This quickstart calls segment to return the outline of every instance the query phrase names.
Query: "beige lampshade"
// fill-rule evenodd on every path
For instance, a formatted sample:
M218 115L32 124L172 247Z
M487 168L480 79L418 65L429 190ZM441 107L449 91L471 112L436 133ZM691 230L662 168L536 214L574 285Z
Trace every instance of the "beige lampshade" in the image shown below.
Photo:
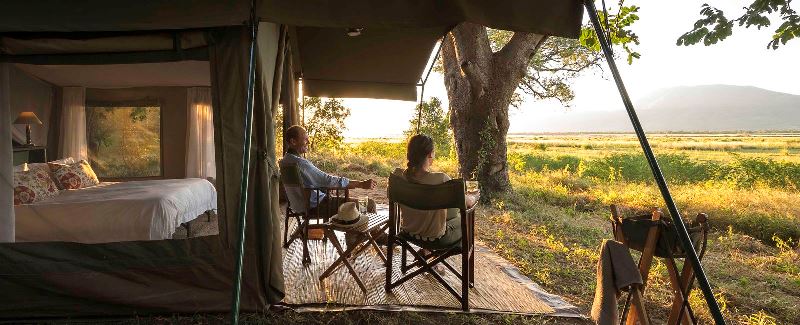
M41 125L42 123L38 118L34 112L21 112L13 123L14 124L36 124Z

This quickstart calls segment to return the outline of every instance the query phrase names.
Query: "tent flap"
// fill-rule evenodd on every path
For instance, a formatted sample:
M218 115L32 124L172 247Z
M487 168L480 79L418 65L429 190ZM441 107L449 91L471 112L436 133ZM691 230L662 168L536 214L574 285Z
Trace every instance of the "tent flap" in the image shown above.
M366 98L387 99L413 101L417 100L417 88L415 84L399 84L367 82L303 79L303 95L311 97L346 98Z
M426 67L431 53L436 43L450 29L441 27L425 28L383 28L365 29L358 37L347 36L345 29L338 28L296 27L293 35L302 72L304 94L309 96L326 97L350 97L394 99L416 101L416 87Z
M274 134L269 130L274 128L271 110L273 80L278 49L278 28L274 23L260 23L256 51L256 84L254 94L254 122L249 184L245 249L255 249L254 259L244 261L244 275L253 274L256 282L252 284L259 288L258 297L262 304L274 303L283 298L282 260L280 256L281 242L277 193L277 180L274 160L275 155ZM222 39L210 47L210 54L216 159L220 235L224 244L232 250L236 247L238 230L239 201L241 194L242 166L249 58L249 36L246 28L228 28L221 33ZM242 282L242 295L246 295L247 283Z
M231 285L232 256L223 249L214 236L187 240L109 243L105 244L53 243L20 243L0 245L0 283L0 319L36 317L60 317L78 315L99 315L108 316L139 313L143 314L155 312L222 312L229 308L229 289ZM246 304L253 309L254 302L250 299Z

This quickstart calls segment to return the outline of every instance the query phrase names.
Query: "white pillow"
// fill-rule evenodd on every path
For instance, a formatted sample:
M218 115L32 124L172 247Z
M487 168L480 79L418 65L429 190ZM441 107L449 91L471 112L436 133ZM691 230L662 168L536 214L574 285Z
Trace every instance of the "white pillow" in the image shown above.
M76 162L73 157L68 157L58 160L56 160L48 162L48 163L61 164L72 164L76 163Z
M13 172L24 171L29 171L30 169L41 168L47 168L47 163L31 163L32 164L24 163L13 167ZM48 163L63 164L74 164L75 162L74 157L68 157L58 160L50 161ZM48 170L49 172L49 167Z
M47 163L26 163L26 167L25 171L35 170L38 169L42 169L49 173L49 168L47 165Z

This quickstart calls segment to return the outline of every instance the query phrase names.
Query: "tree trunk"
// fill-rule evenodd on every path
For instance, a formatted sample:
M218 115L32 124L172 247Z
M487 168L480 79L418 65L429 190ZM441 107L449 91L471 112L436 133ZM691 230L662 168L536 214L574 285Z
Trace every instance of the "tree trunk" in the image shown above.
M481 182L482 191L490 197L492 193L505 192L511 189L508 176L507 165L507 148L506 137L509 125L508 114L509 101L491 96L490 92L475 97L469 96L450 98L451 125L454 133L457 154L459 159L459 172L462 177L468 178L477 177ZM457 98L457 103L452 101Z
M515 90L525 74L530 59L544 40L545 36L527 33L515 33L509 42L499 52L492 52L485 27L468 23L461 23L445 39L442 50L442 57L445 73L444 81L448 94L451 125L453 129L461 177L470 178L474 175L481 182L481 191L485 198L491 198L497 194L511 190L508 174L507 161L507 144L506 137L509 126L508 109Z

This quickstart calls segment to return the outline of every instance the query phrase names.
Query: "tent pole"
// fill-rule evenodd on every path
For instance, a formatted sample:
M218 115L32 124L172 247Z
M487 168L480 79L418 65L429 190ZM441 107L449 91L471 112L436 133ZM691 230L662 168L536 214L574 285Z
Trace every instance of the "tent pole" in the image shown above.
M305 112L306 108L305 99L306 97L304 93L304 82L302 82L302 77L301 79L300 85L301 101L301 116L302 114L301 120L301 124L305 129Z
M703 293L710 311L716 324L726 324L701 264L680 214L673 199L661 170L649 144L648 140L638 118L614 60L610 47L600 23L593 0L584 0L584 4L610 68L628 114L642 148L647 159L655 179L672 218L673 224L683 247L687 253L687 257L696 273L699 286Z
M425 77L420 84L421 88L420 100L418 109L417 132L415 133L419 134L421 127L422 109L422 105L424 101L424 95L425 85L432 71L435 66L440 54L447 34L444 35L441 40L433 61L431 65L428 69Z
M423 82L421 86L421 91L418 109L417 129L415 133L420 134L421 128L422 108L424 95L425 83Z
M238 214L238 241L236 247L237 251L235 263L235 275L232 302L231 323L235 325L238 324L239 318L240 300L244 250L249 181L253 124L254 95L255 79L255 52L256 38L258 31L258 22L255 16L255 1L251 2L250 33L249 58L246 105L245 124L242 165L240 196Z

